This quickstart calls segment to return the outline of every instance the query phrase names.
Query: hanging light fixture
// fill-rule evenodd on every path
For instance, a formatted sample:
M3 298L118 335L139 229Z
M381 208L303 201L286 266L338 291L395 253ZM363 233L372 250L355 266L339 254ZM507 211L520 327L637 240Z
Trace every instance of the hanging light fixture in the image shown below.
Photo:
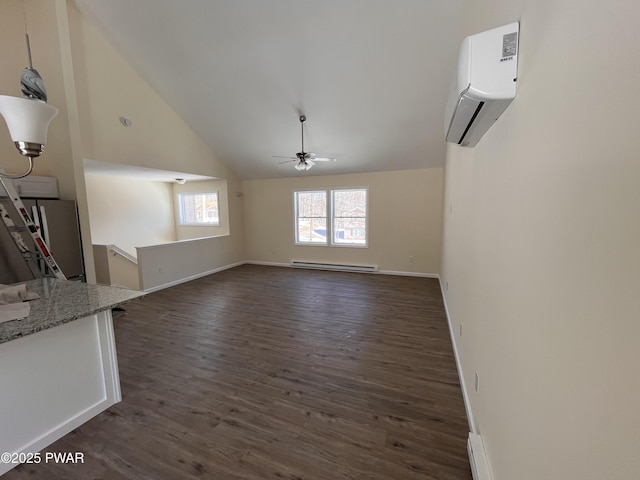
M285 158L296 162L294 168L299 171L308 171L318 162L326 162L335 161L335 158L317 157L315 153L309 152L305 152L304 147L304 123L306 120L306 116L300 115L299 119L301 126L301 143L302 147L301 151L295 154L295 157L291 156L273 156L276 158ZM279 162L280 164L289 163L289 161L285 161L283 162Z
M29 59L29 67L25 68L21 76L21 90L26 98L13 97L0 94L0 114L5 119L11 138L21 155L28 157L29 165L26 172L16 175L10 175L2 173L0 168L0 176L12 179L22 178L30 174L33 170L33 158L37 157L43 152L47 139L48 126L58 113L58 109L46 103L47 95L43 80L32 64L29 38L26 34L27 47Z

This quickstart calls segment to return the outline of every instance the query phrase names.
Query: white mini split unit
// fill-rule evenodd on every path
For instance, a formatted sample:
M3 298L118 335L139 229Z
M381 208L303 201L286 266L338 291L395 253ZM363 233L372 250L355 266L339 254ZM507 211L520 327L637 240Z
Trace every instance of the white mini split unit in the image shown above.
M465 38L460 48L457 73L453 83L447 107L445 122L446 141L466 147L474 147L482 137L509 105L516 95L516 87L519 32L519 23L516 22Z

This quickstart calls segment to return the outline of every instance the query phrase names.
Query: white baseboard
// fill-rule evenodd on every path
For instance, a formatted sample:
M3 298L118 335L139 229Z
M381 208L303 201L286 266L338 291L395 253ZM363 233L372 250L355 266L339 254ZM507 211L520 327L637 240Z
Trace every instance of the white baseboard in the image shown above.
M228 269L237 267L247 262L238 262L236 263L227 265L213 269L183 278L163 284L145 289L143 292L150 293L171 287L184 283L206 276Z
M426 278L434 278L439 279L439 274L428 273L416 272L398 271L384 270L379 270L378 273L387 275L406 276Z
M447 303L447 300L441 279L440 280L440 285L446 314L456 363L460 383L466 412L469 425L469 431L475 434L477 431L468 393L461 363L458 351L454 325L449 310Z
M481 436L470 432L467 444L468 453L473 480L492 480L493 477L487 460L484 445Z
M271 262L257 261L249 260L242 263L247 264L259 265L268 266L287 267L291 267L289 263L281 262Z

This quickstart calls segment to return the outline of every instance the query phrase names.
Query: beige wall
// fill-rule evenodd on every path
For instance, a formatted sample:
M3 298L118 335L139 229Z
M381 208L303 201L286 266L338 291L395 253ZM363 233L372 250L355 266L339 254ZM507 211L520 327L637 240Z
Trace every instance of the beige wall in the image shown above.
M288 263L293 259L297 260L379 265L381 270L428 274L439 273L441 228L442 192L442 169L416 170L328 176L309 176L280 179L247 181L243 182L246 225L246 258L251 261ZM369 189L369 248L354 248L294 245L293 202L293 191L309 189L359 188L364 187Z
M87 195L93 244L115 245L135 256L137 247L176 241L173 207L172 184L161 182L152 182L101 175L86 174L85 178L87 187Z
M45 80L50 103L60 109L60 115L51 123L45 155L36 160L35 174L57 176L62 198L78 198L88 269L92 270L93 258L90 242L101 243L103 238L102 218L90 218L81 168L83 158L200 174L225 179L230 191L240 191L240 181L233 172L217 159L212 151L153 90L135 71L75 9L71 3L66 4L64 0L4 0L0 5L0 43L3 47L0 75L0 94L20 96L19 77L27 62L24 40L24 19L26 15L32 45L34 64ZM231 249L225 248L228 265L241 260L243 255L243 220L241 200L232 197L228 203L228 224L234 236ZM13 146L5 127L0 129L0 162L8 172L15 173L24 168L25 163ZM130 250L137 244L148 244L147 240L134 238L149 233L132 231L130 241L117 240L121 247ZM121 230L138 224L141 215L133 213L121 219ZM134 121L130 128L124 128L117 119L122 115ZM97 192L87 192L87 196L99 197L105 193L94 183ZM79 127L71 129L69 121L71 116ZM90 230L90 224L98 229L94 236ZM67 92L72 98L65 97L65 89L74 83ZM72 52L67 52L64 46L70 43ZM67 106L73 107L72 116L67 113ZM172 209L167 218L172 223L173 213ZM153 231L150 236L166 235ZM220 252L211 252L217 258Z
M87 20L81 17L75 9L70 8L70 16L76 81L82 127L83 157L98 160L216 177L232 191L240 190L240 180L193 131L139 75ZM231 249L225 248L226 264L232 264L243 259L243 221L242 204L237 198L232 197L225 202L226 225L232 236ZM131 246L141 246L165 242L159 238L168 235L168 225L161 224L152 234L163 232L156 241L141 241L135 236L148 236L143 232L128 232L132 237L126 246L120 246L126 250ZM172 235L179 240L192 237L194 231L186 232L181 228L176 236L173 211L166 207L161 214L170 213L165 219L174 225ZM123 218L123 223L130 224L139 222L139 214L133 214L128 218ZM131 119L132 125L126 128L119 123L120 115ZM210 252L218 261L220 252ZM188 183L181 187L187 190L193 185Z
M84 181L82 177L81 162L73 147L76 141L70 126L77 118L74 107L74 90L68 88L68 69L64 67L63 45L68 42L68 35L64 23L66 12L65 0L5 0L0 3L0 42L1 48L0 93L20 97L19 78L28 61L25 39L25 23L30 36L34 68L38 70L44 79L48 95L48 103L58 108L60 112L50 125L44 154L35 160L34 174L53 176L58 180L60 197L64 199L75 199L78 204L87 278L91 282L94 278L93 259L84 193ZM26 162L16 151L4 123L0 121L0 164L4 166L7 172L16 173L25 171Z
M74 64L82 124L83 157L97 160L212 176L219 178L227 178L233 174L215 155L211 149L173 110L91 24L74 9L70 7L71 31L73 43ZM124 127L119 120L120 115L132 120L131 127Z
M468 2L465 35L517 20L521 22L518 97L474 150L449 146L445 175L443 281L462 367L477 430L482 434L495 480L634 479L640 471L640 350L637 344L640 337L640 225L638 213L640 204L640 137L637 133L636 110L640 103L635 92L640 74L638 25L640 5L633 1L589 2L539 0ZM474 392L474 372L479 374L479 390ZM464 324L462 337L457 334L460 322Z
M110 245L99 245L93 244L93 250L96 273L96 283L101 284L124 287L135 290L140 290L139 279L139 271L137 263L133 262L129 259L119 254L115 254Z
M75 191L71 155L71 149L59 45L59 39L54 2L42 0L3 0L0 4L0 65L0 94L22 97L20 89L20 76L28 61L25 39L25 15L27 29L29 33L34 67L42 75L48 94L48 103L61 110L49 127L47 144L43 155L35 160L35 175L57 176L62 198L75 199ZM18 173L26 170L27 163L15 148L3 120L0 120L0 165L4 166L7 172Z
M82 158L217 177L231 191L240 190L240 180L169 106L136 72L90 23L69 4L69 15L78 108L81 120ZM138 225L139 232L129 231L120 242L107 241L103 236L108 232L103 228L91 236L94 243L114 243L133 254L131 247L161 243L177 239L189 238L194 233L179 229L176 236L174 214L167 201L163 190L160 211L153 213L154 203L142 206L140 211L119 208L121 231ZM225 248L226 259L220 260L218 252L211 252L212 257L232 265L243 258L243 222L242 203L234 197L224 203L227 229L233 236L231 249ZM126 129L119 121L120 115L131 119L132 125ZM140 226L149 224L144 218L157 220L157 227L147 229ZM108 195L107 188L97 192L87 192L88 197ZM97 227L104 220L91 218L91 225ZM94 182L86 188L100 188ZM138 193L132 191L128 196L139 197ZM189 190L191 184L186 184L184 188ZM172 199L174 193L169 193L167 197ZM151 195L161 195L157 191Z

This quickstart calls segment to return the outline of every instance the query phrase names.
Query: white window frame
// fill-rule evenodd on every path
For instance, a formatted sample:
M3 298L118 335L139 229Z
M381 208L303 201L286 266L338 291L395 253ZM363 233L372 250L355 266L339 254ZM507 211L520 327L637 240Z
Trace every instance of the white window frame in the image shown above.
M355 187L353 188L319 189L307 190L297 190L293 192L294 240L294 245L352 248L367 248L369 236L369 195L368 188L364 187ZM350 190L365 191L365 216L360 218L364 218L365 239L364 243L336 242L334 238L334 193L348 191ZM321 193L325 194L326 213L324 217L316 217L319 218L325 218L326 226L326 236L324 242L312 241L305 241L298 238L299 231L298 196L300 193ZM346 217L337 217L341 219Z
M368 188L343 188L341 189L333 189L329 191L330 197L330 219L331 243L330 241L331 246L357 248L365 248L368 246L369 228ZM335 193L340 192L345 192L348 191L365 191L365 217L335 217ZM336 241L334 236L335 230L335 224L336 218L363 218L364 222L365 238L364 243L348 242L340 242Z
M205 192L185 192L177 194L178 214L178 225L186 227L220 227L220 197L218 191L207 191ZM185 215L183 203L183 197L199 196L197 195L214 195L216 198L218 219L217 217L217 222L189 222L185 221Z
M294 244L299 245L326 246L329 233L329 223L328 212L329 200L326 190L302 190L300 191L294 191ZM323 193L325 196L325 213L324 217L301 217L304 218L324 218L326 226L325 242L299 240L298 234L299 236L299 219L301 218L298 214L298 194L308 194L310 193Z

